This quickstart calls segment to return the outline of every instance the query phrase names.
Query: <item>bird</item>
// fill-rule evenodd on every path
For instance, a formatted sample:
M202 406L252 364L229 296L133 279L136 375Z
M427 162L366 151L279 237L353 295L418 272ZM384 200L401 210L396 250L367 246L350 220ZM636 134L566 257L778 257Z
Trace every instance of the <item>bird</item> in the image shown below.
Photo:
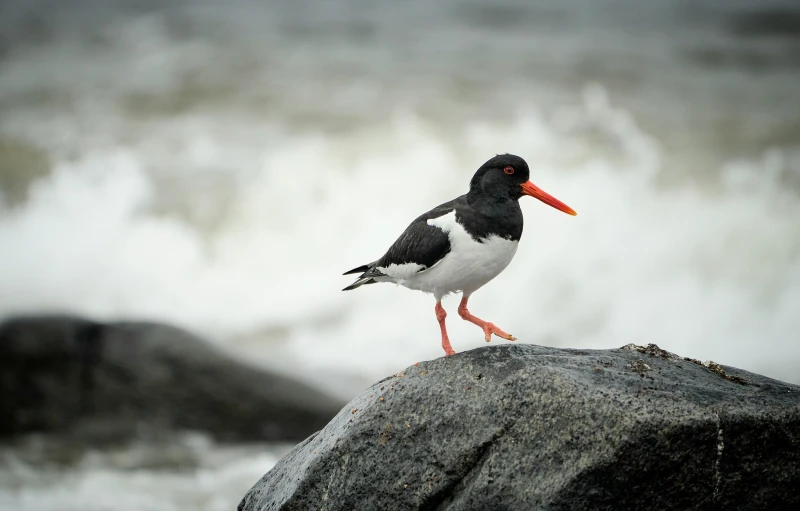
M478 168L471 179L467 193L433 208L412 221L405 230L379 259L347 271L343 275L360 274L354 282L342 291L350 291L369 284L388 282L433 295L436 301L434 311L441 331L441 344L446 356L455 354L448 336L445 321L447 314L441 303L444 296L461 292L462 298L457 310L461 318L483 329L485 341L489 342L493 335L513 342L517 339L492 323L474 316L468 309L468 301L472 294L496 277L510 264L517 250L523 230L523 215L518 200L524 196L531 196L569 215L578 215L573 209L530 182L528 165L522 157L507 153L495 155Z

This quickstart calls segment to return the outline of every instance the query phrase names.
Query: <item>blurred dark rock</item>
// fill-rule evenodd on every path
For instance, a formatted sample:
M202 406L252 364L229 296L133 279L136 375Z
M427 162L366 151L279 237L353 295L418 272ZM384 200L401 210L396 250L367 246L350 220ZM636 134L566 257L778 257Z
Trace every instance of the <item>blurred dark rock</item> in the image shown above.
M754 37L763 38L767 37L796 40L800 39L800 11L797 7L793 9L769 8L758 10L740 12L730 18L730 31L734 34L741 37Z
M713 39L698 44L685 46L681 51L683 57L694 64L710 69L739 69L756 73L795 70L800 66L800 9L778 8L765 7L761 9L737 10L725 19L725 29L733 38Z
M0 440L34 432L64 434L80 441L115 441L186 430L206 432L219 441L296 441L323 427L338 411L342 403L298 381L237 362L194 335L169 326L149 323L97 323L76 317L16 317L0 324Z
M478 510L770 509L800 509L800 387L729 367L681 358L652 345L600 351L572 350L509 344L478 349L419 364L376 384L352 401L320 432L300 443L254 486L239 504L239 511L326 509L331 510L375 509Z

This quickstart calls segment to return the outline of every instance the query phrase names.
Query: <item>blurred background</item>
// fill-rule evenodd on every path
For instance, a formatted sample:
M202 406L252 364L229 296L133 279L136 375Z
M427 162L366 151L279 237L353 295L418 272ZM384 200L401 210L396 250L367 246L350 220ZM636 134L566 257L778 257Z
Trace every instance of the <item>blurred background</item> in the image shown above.
M608 348L651 343L685 356L739 367L800 384L800 8L794 0L500 0L384 1L328 0L0 0L0 315L60 311L99 320L144 319L178 325L211 340L231 356L318 385L345 401L369 384L420 360L442 356L432 297L385 284L342 293L352 279L341 272L378 258L415 216L466 191L471 174L494 153L512 152L528 160L533 182L579 211L575 219L533 200L521 200L527 226L515 259L508 270L472 297L471 310L528 343L577 348ZM68 470L33 469L8 449L0 478L0 509L230 509L279 455L232 451L194 442L189 447L202 454L199 469L162 476L146 463L121 464L107 452ZM485 345L480 330L451 314L450 333L456 352ZM443 302L454 313L457 296Z

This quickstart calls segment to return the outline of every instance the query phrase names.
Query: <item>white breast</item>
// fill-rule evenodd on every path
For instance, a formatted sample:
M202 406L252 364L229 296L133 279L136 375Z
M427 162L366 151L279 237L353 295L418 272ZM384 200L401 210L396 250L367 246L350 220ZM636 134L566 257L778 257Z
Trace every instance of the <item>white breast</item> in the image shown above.
M438 227L448 234L451 250L445 257L429 269L404 279L398 279L397 283L411 289L432 293L438 300L450 293L462 292L466 295L471 294L497 276L509 265L517 250L518 242L495 236L486 237L480 242L475 241L456 220L455 209L446 215L427 221L428 225Z

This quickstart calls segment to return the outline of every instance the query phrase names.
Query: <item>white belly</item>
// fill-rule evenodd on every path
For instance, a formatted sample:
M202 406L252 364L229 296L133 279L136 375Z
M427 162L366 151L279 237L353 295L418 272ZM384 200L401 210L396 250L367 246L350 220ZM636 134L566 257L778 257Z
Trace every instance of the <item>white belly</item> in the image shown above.
M496 277L509 265L517 250L518 242L495 236L491 236L477 243L456 220L454 210L450 213L435 219L428 220L428 224L440 228L448 234L451 247L450 252L441 260L430 268L407 278L396 279L397 283L408 288L434 294L437 300L450 293L462 292L469 295Z

